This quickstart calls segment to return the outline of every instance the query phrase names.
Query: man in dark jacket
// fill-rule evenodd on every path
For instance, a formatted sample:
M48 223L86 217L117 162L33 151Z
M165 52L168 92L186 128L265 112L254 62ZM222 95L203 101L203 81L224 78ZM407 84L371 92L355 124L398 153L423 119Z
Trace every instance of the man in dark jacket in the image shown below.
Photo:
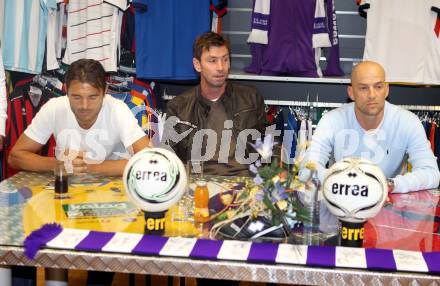
M226 81L230 68L230 49L229 42L219 35L212 32L207 32L197 38L193 47L193 64L196 71L200 73L200 84L170 101L167 106L167 118L171 120L175 137L169 134L170 128L168 124L165 128L165 139L183 161L194 160L204 160L204 173L222 175L247 175L248 164L254 162L256 154L249 155L247 143L255 141L262 134L264 126L264 100L255 88L236 84Z

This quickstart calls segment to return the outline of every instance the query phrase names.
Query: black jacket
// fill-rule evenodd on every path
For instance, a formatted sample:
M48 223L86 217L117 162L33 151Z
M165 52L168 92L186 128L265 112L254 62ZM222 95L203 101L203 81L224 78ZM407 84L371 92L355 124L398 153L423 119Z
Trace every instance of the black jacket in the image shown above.
M194 135L198 130L206 127L207 118L211 107L203 101L200 91L199 85L179 95L167 103L167 119L174 117L178 121L168 120L164 130L164 134L163 139L169 142L162 142L170 145L182 161L187 161L190 157L193 139ZM227 117L233 120L233 135L236 139L242 130L249 129L257 129L263 136L265 115L263 98L254 87L240 85L228 82L226 88L225 92L219 100L221 100L227 114ZM173 142L171 134L173 132L180 134L188 133L180 142ZM250 135L246 139L251 142Z

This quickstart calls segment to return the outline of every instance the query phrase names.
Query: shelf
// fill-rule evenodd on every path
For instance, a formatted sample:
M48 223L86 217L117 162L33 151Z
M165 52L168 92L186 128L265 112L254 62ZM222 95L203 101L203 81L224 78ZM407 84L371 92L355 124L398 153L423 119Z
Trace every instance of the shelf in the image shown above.
M346 77L325 77L319 78L301 77L279 76L269 76L252 74L237 70L232 70L228 77L229 79L240 80L266 81L289 82L293 82L316 83L325 83L346 84L350 84L350 78Z
M289 106L315 107L326 108L336 108L340 107L344 105L344 103L326 102L317 102L297 101L275 100L264 100L266 105ZM428 105L399 105L401 108L413 111L440 111L440 106ZM165 88L164 93L162 98L165 100L169 100L173 99L176 95L172 95L167 93L169 92Z
M317 102L295 101L273 100L264 100L266 105L289 106L309 107L332 108L337 108L342 106L346 103L323 102ZM440 106L428 105L397 105L403 108L412 111L440 111Z

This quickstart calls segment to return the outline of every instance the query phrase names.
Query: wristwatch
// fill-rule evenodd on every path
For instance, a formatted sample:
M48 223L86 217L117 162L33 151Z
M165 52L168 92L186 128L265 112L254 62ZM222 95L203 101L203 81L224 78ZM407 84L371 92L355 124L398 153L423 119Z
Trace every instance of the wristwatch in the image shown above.
M388 192L391 193L394 189L395 185L394 183L394 179L390 178L387 178Z

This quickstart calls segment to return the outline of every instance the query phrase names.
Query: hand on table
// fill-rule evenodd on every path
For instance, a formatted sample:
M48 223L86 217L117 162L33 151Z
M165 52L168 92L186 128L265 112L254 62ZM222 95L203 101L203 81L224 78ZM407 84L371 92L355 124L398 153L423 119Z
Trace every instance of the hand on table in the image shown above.
M73 174L76 175L87 175L88 171L88 165L84 160L83 156L83 152L80 152L80 153L76 158L72 160Z
M63 151L63 155L61 158L68 173L76 175L86 175L88 172L88 165L85 160L84 157L84 151L81 151L65 149Z
M392 179L387 179L388 194L387 196L386 203L388 203L392 204L393 202L393 200L391 196L395 186L394 185L394 180Z
M92 168L98 164L100 163L96 160L92 160L84 156L85 152L83 151L79 151L76 157L72 160L73 174L76 175L87 175L93 173L93 172Z

